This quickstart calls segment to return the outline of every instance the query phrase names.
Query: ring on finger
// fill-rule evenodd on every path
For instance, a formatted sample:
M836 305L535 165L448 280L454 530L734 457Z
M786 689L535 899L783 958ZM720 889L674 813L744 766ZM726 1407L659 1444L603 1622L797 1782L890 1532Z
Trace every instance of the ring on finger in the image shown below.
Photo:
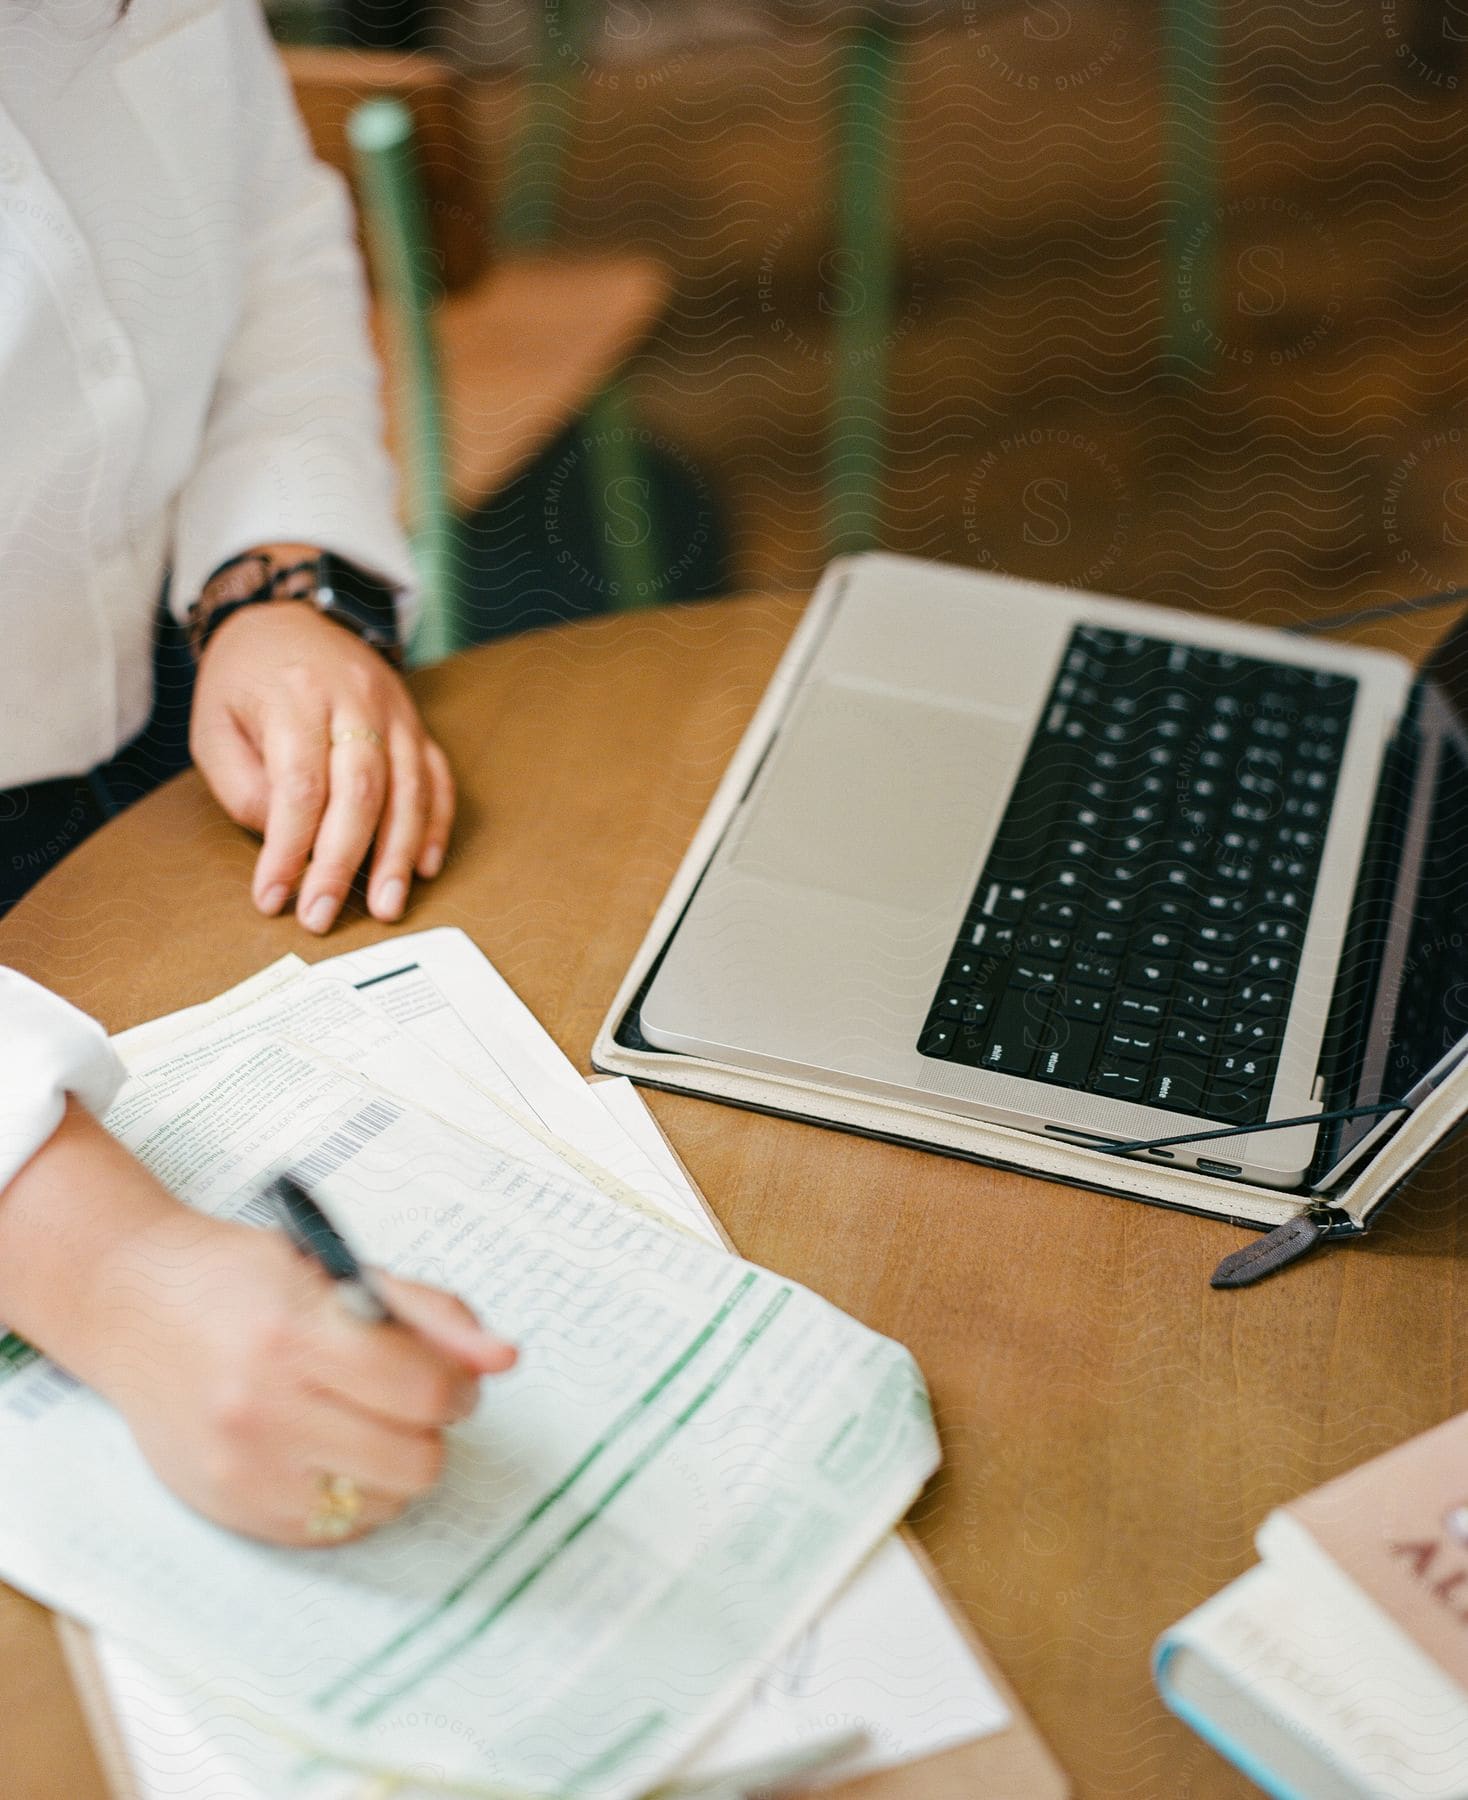
M334 729L331 734L330 743L334 747L353 742L367 742L380 749L385 749L385 739L374 729L367 726L352 726Z
M365 1497L360 1487L351 1477L324 1473L317 1477L315 1499L307 1516L305 1528L307 1536L318 1541L336 1541L349 1535L356 1527L363 1509Z

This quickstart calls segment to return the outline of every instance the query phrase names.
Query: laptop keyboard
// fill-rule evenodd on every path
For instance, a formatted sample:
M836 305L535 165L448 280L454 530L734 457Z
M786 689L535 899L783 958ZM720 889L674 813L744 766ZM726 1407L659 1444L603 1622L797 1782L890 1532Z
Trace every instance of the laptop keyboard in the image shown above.
M1355 679L1084 625L1073 633L919 1040L923 1055L1238 1125L1266 1116L1357 685Z

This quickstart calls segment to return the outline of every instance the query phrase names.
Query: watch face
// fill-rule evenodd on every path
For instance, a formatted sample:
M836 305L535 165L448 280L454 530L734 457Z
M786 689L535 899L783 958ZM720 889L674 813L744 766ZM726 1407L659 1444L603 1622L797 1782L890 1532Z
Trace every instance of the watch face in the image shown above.
M317 603L325 613L351 625L365 638L374 643L394 644L397 640L397 615L392 590L384 583L340 558L327 554L321 559Z

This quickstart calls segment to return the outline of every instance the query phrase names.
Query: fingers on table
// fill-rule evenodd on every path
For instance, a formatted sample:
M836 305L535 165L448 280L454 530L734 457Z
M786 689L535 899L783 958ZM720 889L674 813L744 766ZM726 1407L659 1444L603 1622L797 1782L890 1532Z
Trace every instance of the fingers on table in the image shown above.
M377 846L368 889L368 907L377 918L391 922L402 915L415 865L425 844L434 804L433 787L425 751L427 740L419 733L399 728L388 741L390 786L376 837Z
M190 745L193 758L230 818L247 829L263 833L266 824L270 791L265 765L254 742L231 713L226 712L212 720L207 730L195 726Z
M424 738L424 755L429 781L430 802L427 826L421 848L417 856L416 871L422 878L431 879L442 870L456 809L456 790L448 758L435 740Z
M454 784L445 753L414 724L384 724L382 731L354 720L310 721L284 713L264 733L264 764L269 790L262 847L253 883L257 904L268 914L278 913L298 886L297 914L308 930L323 934L334 922L375 841L368 898L373 916L388 922L402 917L413 874L430 879L442 868L455 808Z
M328 753L328 794L301 887L296 913L309 931L322 934L331 926L372 844L389 793L389 763L385 745L376 731L357 725L333 726Z
M268 720L263 735L263 753L269 789L263 846L257 862L253 886L257 903L267 914L279 913L302 878L327 805L330 782L327 738L320 726L283 712Z

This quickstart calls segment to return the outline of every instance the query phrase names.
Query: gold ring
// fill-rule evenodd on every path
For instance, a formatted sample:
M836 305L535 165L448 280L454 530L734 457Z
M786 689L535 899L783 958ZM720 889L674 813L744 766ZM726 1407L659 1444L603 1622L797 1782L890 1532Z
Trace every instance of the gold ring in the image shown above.
M305 1523L308 1537L322 1541L340 1540L350 1534L356 1526L364 1505L363 1493L354 1480L346 1476L323 1474L317 1478L317 1497Z
M375 729L364 726L335 729L331 734L330 743L334 747L357 741L368 742L381 749L385 747L384 739Z

